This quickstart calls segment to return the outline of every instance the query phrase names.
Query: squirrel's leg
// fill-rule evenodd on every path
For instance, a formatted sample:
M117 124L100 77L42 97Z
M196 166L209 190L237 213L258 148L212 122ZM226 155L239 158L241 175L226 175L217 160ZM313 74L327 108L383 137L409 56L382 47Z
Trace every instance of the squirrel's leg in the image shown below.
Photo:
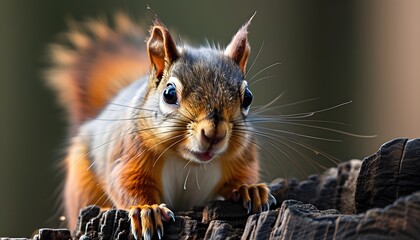
M107 202L107 197L91 169L91 161L88 159L87 148L84 144L79 142L75 139L69 150L68 155L65 160L66 171L66 175L64 191L64 196L65 214L68 226L72 231L76 228L77 220L80 208L90 205L97 205L106 208L111 207L111 203Z
M243 207L247 209L248 213L258 213L264 211L268 211L271 204L276 204L276 199L270 193L268 186L264 183L257 184L242 184L239 188L232 190L232 200L239 201L241 198Z
M160 202L161 189L160 176L161 165L149 166L150 159L155 159L151 156L145 154L140 157L133 159L116 161L113 165L109 177L107 187L107 191L117 208L127 209L129 212L132 233L136 239L152 239L153 236L158 236L159 240L163 235L163 221L175 221L174 213L164 204Z
M161 239L164 233L163 226L163 221L169 222L170 220L175 221L175 217L173 213L167 206L163 203L159 205L158 204L148 205L148 204L131 207L129 214L131 222L131 229L133 236L140 240L143 235L143 239L152 239L156 231L158 238Z
M253 184L242 184L238 186L237 184L232 185L227 183L224 186L221 191L223 197L227 200L232 200L236 202L242 200L242 204L245 209L247 209L248 213L258 213L263 211L267 211L270 209L270 205L274 203L275 205L277 202L273 195L271 195L270 190L267 185L268 184L263 183Z
M266 183L250 184L235 184L227 183L223 185L221 191L221 195L227 200L232 200L236 202L241 200L244 208L247 209L248 214L251 213L257 213L269 210L270 204L276 204L276 199L271 195L268 187ZM234 182L234 180L231 181Z
M242 200L243 207L247 209L248 213L257 213L263 211L267 211L272 203L276 204L276 199L271 195L267 184L263 183L258 183L259 167L259 163L257 159L255 159L256 152L256 148L255 144L251 144L246 153L239 154L234 158L224 162L223 168L225 177L219 191L220 195L224 197L227 200L237 201Z

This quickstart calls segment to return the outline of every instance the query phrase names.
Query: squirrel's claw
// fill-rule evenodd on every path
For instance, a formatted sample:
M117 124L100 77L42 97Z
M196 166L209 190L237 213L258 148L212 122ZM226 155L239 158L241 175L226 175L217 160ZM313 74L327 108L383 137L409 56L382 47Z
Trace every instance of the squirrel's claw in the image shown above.
M175 221L175 216L173 212L168 208L167 208L166 204L163 203L159 205L159 207L161 211L161 218L163 221L168 222L172 220L174 223Z
M271 204L276 204L276 200L270 193L270 191L266 184L263 183L259 184L253 184L249 185L245 184L241 185L239 188L234 190L232 195L237 196L239 195L242 200L242 206L246 209L248 214L253 213L258 213L264 211L268 211ZM237 200L237 197L232 198Z
M275 197L270 193L269 194L268 204L271 205L272 204L277 205L277 201Z
M143 240L152 240L152 234L150 230L146 230L144 234L143 235Z
M129 213L131 224L131 232L135 239L140 239L143 237L144 240L152 239L155 231L159 239L163 239L162 238L164 234L163 227L163 221L167 222L172 220L175 221L175 218L173 212L167 208L165 204L161 204L159 205L156 204L152 205L144 205L136 206L131 208Z

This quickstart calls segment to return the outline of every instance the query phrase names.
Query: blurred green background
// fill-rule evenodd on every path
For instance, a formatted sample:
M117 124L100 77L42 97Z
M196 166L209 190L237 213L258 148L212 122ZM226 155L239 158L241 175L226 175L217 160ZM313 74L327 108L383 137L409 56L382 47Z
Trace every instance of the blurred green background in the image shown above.
M235 32L256 10L249 37L252 48L250 64L254 61L262 45L261 53L249 73L250 77L273 63L282 63L260 73L254 80L268 76L274 76L251 85L255 98L254 106L265 104L285 91L276 106L313 98L317 100L280 109L282 114L289 114L312 111L336 105L351 100L351 104L320 114L310 119L340 122L351 125L311 123L341 130L368 135L375 134L375 138L358 138L337 134L333 134L317 129L290 127L290 131L322 137L340 139L341 143L330 143L318 140L299 139L336 157L341 161L368 156L377 150L382 143L396 137L420 137L420 127L419 93L420 87L420 64L419 1L223 1L157 1L149 4L167 26L178 35L196 45L208 41L226 46ZM57 40L57 34L66 31L66 19L71 18L78 20L97 17L110 16L117 10L121 10L142 21L146 28L151 23L152 15L147 9L145 1L27 1L5 0L0 2L0 236L17 237L29 237L35 229L43 227L58 227L60 212L60 187L62 183L62 172L59 166L66 140L66 127L65 114L56 103L54 94L45 85L41 76L47 65L46 45ZM305 159L294 154L293 161L282 155L280 151L270 148L263 157L263 180L267 181L277 177L295 177L302 178L308 174L322 171L322 168L312 168ZM304 155L328 167L336 164L312 152L300 149Z

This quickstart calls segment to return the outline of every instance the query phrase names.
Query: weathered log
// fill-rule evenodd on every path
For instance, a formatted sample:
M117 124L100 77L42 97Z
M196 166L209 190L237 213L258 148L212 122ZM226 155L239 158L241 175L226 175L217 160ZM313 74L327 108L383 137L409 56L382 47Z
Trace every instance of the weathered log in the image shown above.
M405 139L396 139L383 145L377 153L365 159L362 165L361 171L358 178L355 196L357 212L360 213L374 207L384 207L392 203L401 196L406 196L420 189L420 139L415 139L411 140Z
M284 201L281 208L276 210L265 213L248 218L247 228L245 229L244 236L259 237L254 239L416 239L420 233L420 228L418 228L420 221L420 192L418 192L408 197L402 198L386 208L381 209L377 208L369 210L366 213L357 215L344 215L335 210L326 210L322 211L318 210L312 205L303 203L293 200L288 200ZM265 221L267 214L271 216L268 224ZM261 224L269 226L274 223L274 227L262 227ZM266 233L260 237L261 229L263 229ZM263 221L259 221L261 217L265 217Z
M214 201L203 207L196 207L188 211L176 213L176 222L164 223L164 239L353 239L357 238L368 239L418 239L420 234L420 140L396 139L383 145L376 153L362 161L354 160L339 164L336 168L330 168L320 175L311 175L304 181L276 179L268 185L272 193L276 198L278 205L272 207L273 210L248 216L240 204L229 201ZM81 210L78 227L74 233L74 239L133 239L129 231L128 212L114 209L102 213L98 207L92 206ZM45 230L34 239L68 239L69 235L65 235L47 233L54 230ZM44 238L49 234L55 238Z
M354 196L356 189L356 183L362 162L359 160L353 160L339 164L336 168L330 168L320 175L312 175L308 177L308 179L300 182L294 179L288 180L279 178L274 180L269 186L272 193L276 198L279 204L285 200L290 199L298 200L302 202L312 204L319 209L337 209L341 212L350 214L355 212L355 200Z

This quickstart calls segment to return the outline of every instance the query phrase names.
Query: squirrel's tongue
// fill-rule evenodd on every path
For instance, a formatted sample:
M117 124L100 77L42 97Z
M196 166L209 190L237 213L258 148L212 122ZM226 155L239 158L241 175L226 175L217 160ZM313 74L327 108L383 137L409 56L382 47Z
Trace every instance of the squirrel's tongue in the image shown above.
M196 156L202 161L208 161L212 159L213 155L211 152L208 151L204 152L196 153Z

